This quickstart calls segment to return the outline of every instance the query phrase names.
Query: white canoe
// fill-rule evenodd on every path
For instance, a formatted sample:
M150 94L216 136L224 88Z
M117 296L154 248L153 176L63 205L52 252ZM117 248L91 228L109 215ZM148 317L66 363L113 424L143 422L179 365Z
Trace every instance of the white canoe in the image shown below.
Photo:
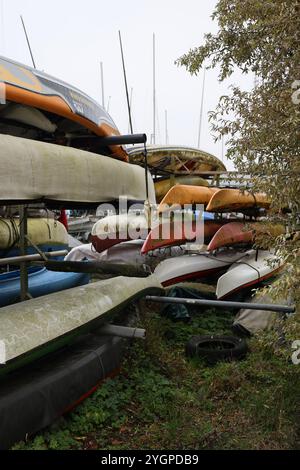
M68 234L64 225L54 219L38 218L28 218L28 235L31 241L37 245L49 244L54 245L68 245ZM20 234L20 218L8 219L0 218L0 249L3 250L11 248L13 246L19 246L18 242Z
M271 252L259 250L258 253L254 250L248 252L247 256L230 267L226 273L221 276L218 280L216 292L217 298L221 299L236 293L241 290L255 285L274 276L281 268L283 264L282 261L275 262L279 259Z
M146 240L149 230L148 222L146 216L142 213L139 215L128 212L130 213L108 216L100 220L92 227L91 237L92 243L96 251L100 253L108 249L113 246L125 241L139 239Z
M72 148L0 134L0 200L2 204L15 202L49 201L67 203L80 203L99 204L103 202L112 202L124 197L132 201L145 201L146 195L145 171L137 165L133 165L104 156ZM149 202L155 205L155 193L153 180L149 172L148 178L149 184Z
M159 294L162 287L155 276L150 276L146 278L134 278L118 277L48 295L10 306L1 308L0 338L5 348L6 363L35 350L51 342L70 335L80 334L81 332L95 329L110 316L122 308L129 302L148 293L155 292Z
M239 252L231 250L226 250L226 251L214 254L205 253L186 255L179 257L175 257L162 261L155 269L154 273L162 284L163 286L167 286L181 282L182 282L188 279L205 278L225 269L234 262L247 255L245 252Z

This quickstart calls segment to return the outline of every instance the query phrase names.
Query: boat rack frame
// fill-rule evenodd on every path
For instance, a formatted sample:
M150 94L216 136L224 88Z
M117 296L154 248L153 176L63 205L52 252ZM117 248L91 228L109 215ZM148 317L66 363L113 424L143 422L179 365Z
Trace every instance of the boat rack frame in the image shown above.
M24 301L28 300L32 298L28 290L28 272L27 268L29 263L33 261L37 261L42 260L46 261L50 257L64 256L67 254L67 250L62 250L50 252L43 252L32 242L28 236L28 209L27 205L18 205L19 211L20 224L19 228L20 234L20 239L19 243L20 247L20 256L13 257L9 257L0 259L0 265L20 264L20 300ZM32 245L36 250L38 254L34 255L28 255L27 252L28 244Z
M159 296L146 296L146 301L162 303L171 304L179 304L195 306L203 306L219 308L224 309L245 309L254 310L269 311L290 314L295 312L295 306L271 304L261 304L246 302L223 301L221 300L195 299L187 298L179 298Z

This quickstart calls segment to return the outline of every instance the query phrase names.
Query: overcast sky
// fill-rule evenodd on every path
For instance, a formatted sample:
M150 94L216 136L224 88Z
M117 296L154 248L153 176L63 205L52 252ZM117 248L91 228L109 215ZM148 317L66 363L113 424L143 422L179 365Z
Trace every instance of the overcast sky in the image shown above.
M129 90L133 88L132 108L134 132L146 132L149 142L153 131L152 90L152 34L156 35L157 128L156 143L165 143L165 109L168 114L168 125L169 143L197 147L203 73L192 77L186 70L175 65L174 61L191 48L201 45L205 33L217 31L217 24L210 18L217 0L116 0L109 2L102 0L53 0L49 2L33 0L0 0L0 54L31 66L31 61L20 20L22 13L28 32L37 68L75 85L101 103L100 61L103 61L105 102L121 133L128 133L128 118L118 33L120 29L122 36ZM222 144L214 142L206 114L215 108L220 96L226 92L229 83L241 84L245 87L251 86L251 80L237 73L230 81L222 84L218 83L218 71L207 71L206 80L201 148L222 158ZM225 161L229 169L233 165Z

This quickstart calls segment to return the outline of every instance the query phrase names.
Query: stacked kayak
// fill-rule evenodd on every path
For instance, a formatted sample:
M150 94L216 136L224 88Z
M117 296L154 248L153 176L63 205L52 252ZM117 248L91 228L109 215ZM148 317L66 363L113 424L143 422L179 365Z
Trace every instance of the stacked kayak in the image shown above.
M6 348L6 365L0 365L0 374L16 366L19 361L31 362L34 358L42 356L70 342L72 338L77 337L84 332L95 330L107 319L119 312L127 305L135 299L142 297L147 293L157 295L162 293L161 285L155 275L147 278L131 278L119 277L105 280L51 294L14 305L3 307L1 311L0 336Z
M4 205L8 204L31 203L41 201L51 204L64 204L64 207L73 207L77 204L98 205L105 202L113 203L123 197L130 201L144 202L146 198L146 189L145 172L141 167L104 156L69 147L0 134L0 204ZM153 181L149 173L148 178L149 202L155 204L155 193Z
M123 214L108 216L98 221L93 227L91 234L91 240L94 247L97 252L100 253L118 244L126 241L140 239L145 240L150 229L148 220L144 213L138 215L134 213L127 213Z
M40 218L28 218L28 238L36 245L40 245L51 244L52 248L68 245L68 233L64 225L54 219ZM20 219L15 217L10 219L6 218L0 218L0 250L9 250L14 247L19 248L20 232Z
M181 256L180 258L175 257L162 261L157 267L154 272L156 276L162 284L164 286L168 286L182 282L187 280L204 279L210 278L213 275L225 270L233 263L240 259L243 259L246 255L242 252L238 252L229 250L228 252L223 252L215 255L211 255L207 253L194 254Z
M264 193L257 193L253 194L247 191L243 192L237 189L221 189L213 195L208 204L206 210L210 212L233 212L244 211L248 209L253 209L258 208L269 209L271 202Z
M204 220L198 231L202 230L202 242L207 244L207 251L197 254L168 259L160 263L154 271L164 286L168 286L185 280L198 279L213 279L218 278L216 292L218 298L233 298L239 294L244 294L252 288L271 281L283 269L283 261L277 258L273 252L266 249L267 242L263 240L266 235L271 240L285 233L285 227L281 224L265 225L264 220L254 221L245 219L248 213L252 216L255 210L269 210L271 203L264 193L252 193L235 189L223 189L195 186L176 185L170 189L160 203L158 210L162 217L167 213L184 212L186 205L191 206L202 204L208 214L221 214L214 220ZM141 251L145 254L155 248L176 244L174 233L175 218L165 224L171 226L172 230L169 237L163 236L164 223L159 224L151 230ZM193 237L187 232L187 237L177 237L178 244L182 244ZM232 217L232 213L236 213L235 218L227 218Z
M260 235L266 234L273 237L279 236L285 233L285 229L283 225L277 224L270 226L265 226L264 223L253 223L231 222L221 227L212 238L207 248L209 251L213 251L219 248L231 246L239 244L253 244Z
M172 176L168 178L161 178L154 183L155 187L156 199L159 204L162 200L171 188L177 185L186 185L206 187L208 186L207 180L198 176Z
M242 259L235 262L218 280L216 294L218 299L225 299L233 296L238 292L251 288L265 281L268 281L273 278L283 268L283 262L270 251L259 250L250 252Z
M28 268L28 293L34 298L71 288L84 285L89 283L90 277L89 275L81 273L68 273L52 272L40 267ZM16 303L20 300L20 270L0 274L0 307Z
M0 57L0 74L1 92L5 98L5 106L0 107L0 122L3 129L3 134L21 135L29 139L40 140L42 135L46 141L55 143L59 139L63 145L78 146L90 151L97 152L99 146L98 142L99 138L120 135L116 125L111 117L104 108L82 91L67 83L42 72L4 57ZM128 156L124 148L119 145L109 145L107 149L100 147L109 156L119 160L128 161Z
M173 219L169 221L162 222L153 227L146 239L142 248L142 253L144 254L156 249L171 246L175 246L184 245L196 241L197 243L204 244L211 240L212 236L219 230L222 225L222 222L211 220L188 220L179 218L179 220Z
M186 205L190 205L192 206L198 204L207 206L213 195L219 191L219 188L214 188L195 186L177 185L170 189L161 202L158 208L158 213L163 212L167 210L172 210L177 209Z

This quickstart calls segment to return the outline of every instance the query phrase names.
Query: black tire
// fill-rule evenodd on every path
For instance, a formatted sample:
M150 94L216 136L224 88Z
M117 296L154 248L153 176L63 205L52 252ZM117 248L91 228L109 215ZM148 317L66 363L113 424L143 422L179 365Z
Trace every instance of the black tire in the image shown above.
M185 350L188 357L197 357L202 358L209 364L214 364L220 361L230 361L244 358L247 353L248 349L247 343L244 339L232 336L215 336L194 336L187 342Z

